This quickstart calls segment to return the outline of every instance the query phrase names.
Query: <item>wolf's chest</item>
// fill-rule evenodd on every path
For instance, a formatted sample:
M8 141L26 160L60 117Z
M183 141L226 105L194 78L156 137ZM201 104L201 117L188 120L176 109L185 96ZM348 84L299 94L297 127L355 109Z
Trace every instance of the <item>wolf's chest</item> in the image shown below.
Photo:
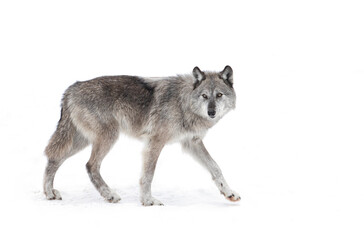
M186 132L181 132L173 134L170 138L167 143L169 143L182 142L186 140L190 140L195 137L198 137L202 139L206 134L207 130L200 130L202 131Z

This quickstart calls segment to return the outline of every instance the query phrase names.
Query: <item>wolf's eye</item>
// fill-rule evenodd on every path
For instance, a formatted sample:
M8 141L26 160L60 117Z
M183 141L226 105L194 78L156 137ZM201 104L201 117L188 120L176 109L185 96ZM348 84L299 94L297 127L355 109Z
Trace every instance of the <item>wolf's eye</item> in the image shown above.
M206 99L209 97L205 94L202 94L202 97Z
M219 93L216 95L218 99L219 98L222 97L223 94L221 93Z

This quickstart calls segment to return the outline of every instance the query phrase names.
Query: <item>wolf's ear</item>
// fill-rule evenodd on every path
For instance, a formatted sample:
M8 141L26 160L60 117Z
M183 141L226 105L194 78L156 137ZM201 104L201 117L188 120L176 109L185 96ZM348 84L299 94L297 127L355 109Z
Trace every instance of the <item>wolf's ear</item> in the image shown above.
M195 79L194 88L196 88L201 82L202 81L206 79L206 76L204 72L202 71L196 66L193 70L192 72Z
M203 72L196 66L193 70L193 75L198 82L199 80L199 82L205 79L206 77L204 72Z
M224 70L219 73L220 78L224 80L224 82L225 82L232 87L233 85L233 72L232 68L228 65L226 66L225 66Z

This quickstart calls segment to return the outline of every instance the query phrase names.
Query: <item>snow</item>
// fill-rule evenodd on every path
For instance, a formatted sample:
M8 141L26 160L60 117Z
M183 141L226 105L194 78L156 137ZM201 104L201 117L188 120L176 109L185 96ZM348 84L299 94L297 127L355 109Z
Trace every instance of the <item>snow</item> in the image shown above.
M181 3L158 1L136 1L132 3L79 1L64 1L58 4L47 1L17 1L0 3L0 21L2 32L0 48L0 88L1 198L0 203L1 239L93 239L110 238L143 239L363 239L364 211L364 110L364 61L363 4L359 1L281 1L185 1ZM89 181L85 168L90 152L90 147L65 162L56 175L55 186L62 195L63 201L47 201L42 192L42 178L46 160L42 152L58 121L62 92L75 81L85 80L102 75L128 74L152 77L189 73L197 64L201 70L222 70L228 63L234 70L234 81L238 99L236 111L230 113L206 135L205 145L221 168L228 184L243 197L239 203L228 202L218 191L207 172L191 158L182 152L178 144L172 144L163 149L152 186L153 195L164 203L164 207L143 207L139 202L138 182L141 169L142 142L122 136L103 162L101 173L106 181L123 199L115 205L104 201Z

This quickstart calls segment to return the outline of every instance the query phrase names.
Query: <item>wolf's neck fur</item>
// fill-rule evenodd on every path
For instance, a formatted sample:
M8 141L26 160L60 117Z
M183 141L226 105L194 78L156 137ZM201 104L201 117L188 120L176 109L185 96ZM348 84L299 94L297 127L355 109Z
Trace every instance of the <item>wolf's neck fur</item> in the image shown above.
M149 84L155 87L154 101L155 101L154 107L151 110L151 115L154 119L150 122L151 118L147 121L155 127L161 125L160 131L167 135L172 139L183 137L185 135L204 135L208 129L212 127L217 121L211 121L201 116L194 112L191 106L190 101L192 97L193 89L193 76L189 75L179 75L174 77L142 78ZM170 126L167 128L164 126ZM158 128L154 128L156 131Z
M193 76L189 75L178 75L177 78L183 83L181 87L184 88L185 95L178 95L179 99L178 103L179 103L182 121L181 127L183 131L185 131L189 133L194 132L200 132L201 130L205 132L214 125L215 125L217 121L212 121L205 118L195 113L192 109L191 105L188 103L192 96L193 86Z

